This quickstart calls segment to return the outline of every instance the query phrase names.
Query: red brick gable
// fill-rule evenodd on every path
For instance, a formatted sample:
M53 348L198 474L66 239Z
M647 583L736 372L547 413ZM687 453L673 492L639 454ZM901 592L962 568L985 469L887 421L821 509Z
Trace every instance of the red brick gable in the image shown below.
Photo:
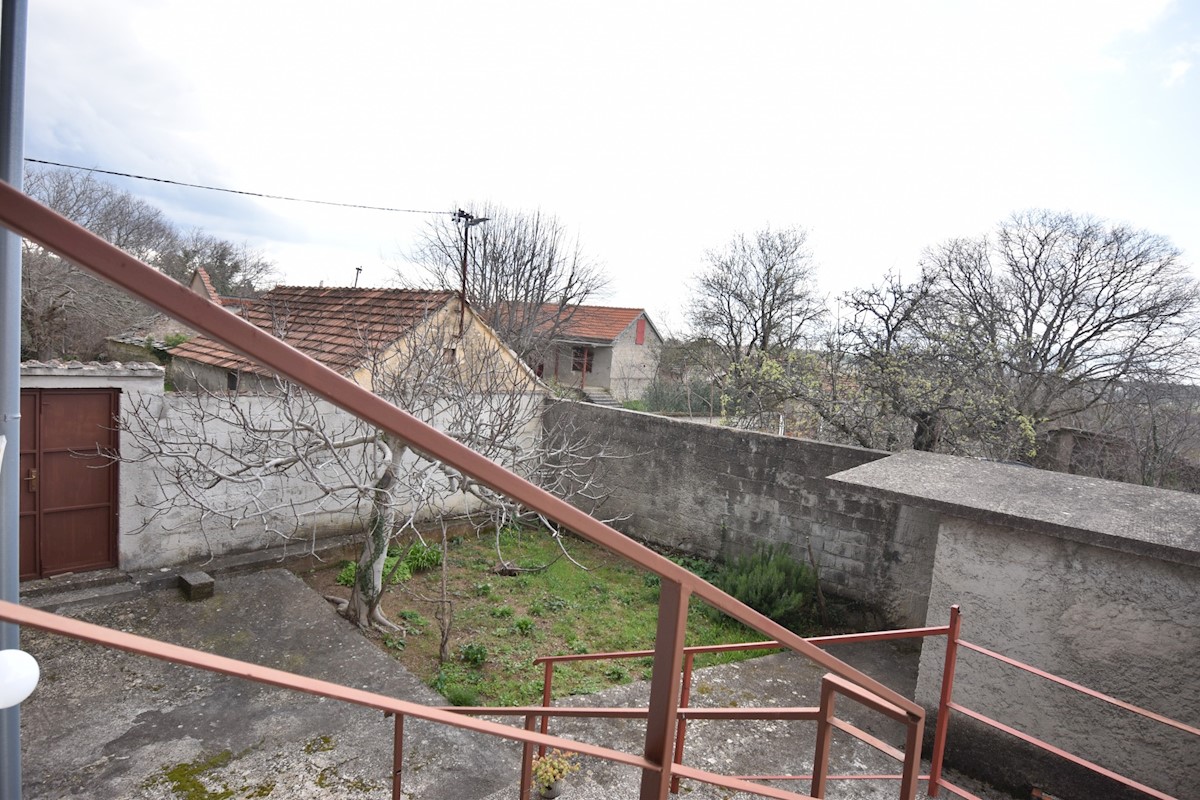
M378 351L400 340L413 326L456 297L454 292L438 291L278 286L257 299L243 301L240 314L258 327L275 335L313 358L342 373L349 373L362 364L366 353ZM266 372L218 342L201 335L171 349L171 355L220 368L262 373Z

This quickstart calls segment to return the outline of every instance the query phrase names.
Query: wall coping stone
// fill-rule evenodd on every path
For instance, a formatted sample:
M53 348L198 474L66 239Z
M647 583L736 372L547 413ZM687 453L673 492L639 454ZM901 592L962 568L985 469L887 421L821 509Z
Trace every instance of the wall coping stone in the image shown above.
M907 451L831 475L828 481L864 494L989 524L1017 528L1090 545L1200 567L1200 495L1049 471L1018 465L916 451Z
M21 375L25 377L34 376L74 376L86 374L110 377L138 377L155 376L161 378L165 373L165 369L158 364L147 362L132 362L128 363L116 362L103 363L94 361L88 362L55 360L44 362L34 360L22 362L20 366Z

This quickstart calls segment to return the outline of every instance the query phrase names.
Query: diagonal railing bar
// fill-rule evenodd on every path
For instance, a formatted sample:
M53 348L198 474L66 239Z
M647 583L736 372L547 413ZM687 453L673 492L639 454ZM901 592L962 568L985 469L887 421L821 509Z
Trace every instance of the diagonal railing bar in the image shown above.
M661 767L638 756L600 746L475 719L437 707L424 705L293 673L254 664L120 631L0 600L0 619L20 625L36 628L77 639L186 666L350 703L388 713L408 716L518 741L529 741L621 763L646 770L659 771Z
M1159 800L1179 800L1181 799L1141 783L1074 754L1052 745L1045 741L956 703L950 702L949 708L986 725L1001 731L1070 762L1101 775L1123 785L1127 786Z
M1196 736L1200 736L1200 729L1127 702L1037 668L1025 663L975 644L959 639L958 646L976 652L1044 679L1058 684L1085 695L1162 724Z
M407 442L414 449L448 465L540 513L564 527L675 584L723 612L903 709L915 718L924 718L922 707L878 681L839 660L668 559L492 461L236 315L194 293L181 284L37 202L6 183L0 181L0 223L154 307L238 351L341 408Z

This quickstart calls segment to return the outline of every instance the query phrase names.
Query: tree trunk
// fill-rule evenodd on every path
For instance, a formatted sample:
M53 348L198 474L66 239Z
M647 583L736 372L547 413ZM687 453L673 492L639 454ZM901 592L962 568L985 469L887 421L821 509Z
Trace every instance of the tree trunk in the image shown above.
M913 440L913 450L935 452L939 443L940 433L939 429L940 415L936 412L916 412L911 416L916 425Z
M391 489L395 482L394 470L389 466L373 486L373 504L371 518L355 573L355 580L350 600L344 611L346 617L365 629L375 623L391 627L379 610L379 604L382 594L383 570L396 516Z

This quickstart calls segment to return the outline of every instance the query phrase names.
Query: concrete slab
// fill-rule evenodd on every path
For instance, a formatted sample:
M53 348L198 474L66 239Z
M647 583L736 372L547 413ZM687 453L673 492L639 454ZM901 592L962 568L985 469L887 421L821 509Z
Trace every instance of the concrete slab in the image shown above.
M196 798L235 797L340 798L389 797L393 722L375 712L180 667L26 629L21 644L39 660L44 675L36 692L22 707L23 782L26 799L76 797L99 798ZM127 602L69 612L88 621L252 662L434 705L444 701L348 624L333 616L327 603L288 571L274 570L219 581L214 598L190 604L176 591L152 592ZM408 721L405 740L405 785L412 797L484 798L517 780L518 748L449 728ZM439 768L425 769L435 759Z
M361 798L383 800L389 797L393 722L377 713L26 630L21 644L42 663L43 682L21 709L25 800L78 797L147 800L213 800L217 798ZM335 617L326 602L288 571L271 570L219 580L214 598L191 604L176 590L148 592L126 602L68 612L87 621L249 661L433 705L443 700L347 623ZM411 721L406 724L403 782L405 798L517 800L519 746L458 730ZM813 750L812 723L691 723L684 761L694 766L732 774L809 772ZM693 705L816 705L821 671L797 655L779 655L696 672ZM836 654L912 697L917 652L885 645L842 648ZM638 771L588 760L563 796L578 800L637 797ZM558 721L550 731L634 753L642 752L645 723ZM839 734L833 746L834 772L897 772L897 763ZM645 706L647 683L637 682L559 704L598 706ZM829 798L895 798L896 783L856 781L832 784ZM838 713L898 744L903 729L844 702ZM744 797L698 783L685 783L683 795L692 800ZM1003 796L975 786L976 795L987 800ZM804 792L805 781L779 785ZM520 719L496 718L501 723L520 725Z

